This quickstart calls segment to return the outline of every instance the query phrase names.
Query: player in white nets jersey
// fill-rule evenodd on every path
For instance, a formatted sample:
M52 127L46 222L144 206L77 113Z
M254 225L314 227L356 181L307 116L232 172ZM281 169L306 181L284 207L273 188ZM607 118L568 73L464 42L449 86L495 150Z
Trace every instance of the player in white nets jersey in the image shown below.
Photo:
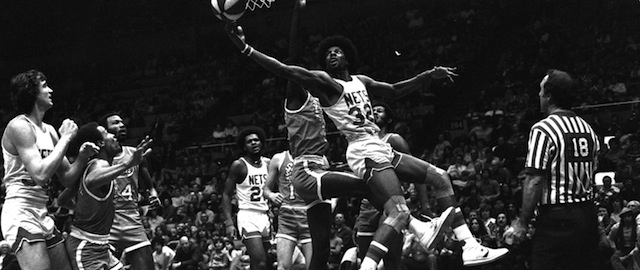
M461 209L456 205L455 195L449 178L445 171L410 155L406 155L401 159L397 159L390 146L382 141L378 136L379 129L373 121L369 91L383 94L399 96L426 86L433 79L452 79L457 75L451 67L435 67L406 80L392 84L376 81L365 75L351 75L348 68L356 66L357 52L350 40L337 36L326 38L318 46L318 62L325 70L310 70L298 66L286 65L274 58L257 51L246 43L243 30L234 23L228 23L227 33L236 46L244 53L258 63L275 74L300 84L313 95L319 98L325 112L349 142L346 155L350 168L367 182L374 196L372 203L382 205L388 216L376 232L360 269L375 269L378 263L388 250L387 246L393 238L401 236L403 228L408 228L418 231L423 224L411 217L400 187L399 178L410 182L425 183L433 187L438 205L445 210L445 220L449 219L448 211L454 212L451 226L457 238L464 243L462 256L465 265L471 266L492 262L504 256L509 250L504 249L492 249L482 246L472 235L464 220ZM420 241L429 249L435 242L432 237L440 238L448 222L427 229L437 232Z
M51 125L43 122L44 115L53 105L52 95L53 91L48 85L45 75L35 69L14 76L10 84L14 104L19 114L9 122L2 136L2 147L5 175L2 183L6 186L6 195L1 217L2 236L8 241L14 251L22 269L71 269L61 233L54 227L54 222L48 215L46 205L48 198L47 191L51 177L56 174L64 187L71 187L76 185L90 157L97 153L98 147L92 143L83 144L75 161L71 165L64 155L79 127L71 120L65 119L59 129L60 137Z
M244 151L244 155L232 163L226 180L223 194L222 205L225 222L226 232L229 237L235 237L239 235L247 248L247 253L250 257L251 269L267 269L267 258L266 253L270 247L270 221L267 213L269 207L263 195L263 187L267 177L270 159L261 155L262 147L266 137L264 131L257 127L249 127L240 131L236 140L237 146ZM237 221L237 230L234 226L231 199L235 193L237 197L238 206Z

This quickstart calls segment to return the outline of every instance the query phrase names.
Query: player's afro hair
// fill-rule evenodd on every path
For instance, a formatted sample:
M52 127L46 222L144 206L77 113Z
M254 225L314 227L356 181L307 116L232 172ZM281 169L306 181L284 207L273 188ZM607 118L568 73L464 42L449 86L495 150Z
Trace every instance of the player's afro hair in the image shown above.
M244 147L246 138L248 135L255 134L259 137L260 141L264 144L265 143L266 135L265 131L261 128L256 126L249 126L249 127L242 129L238 134L236 138L236 144L238 148L244 152Z
M71 143L74 149L74 153L78 152L80 147L83 143L88 142L96 143L99 141L103 140L103 136L101 132L98 128L100 125L96 122L90 122L80 127L77 132L75 137Z
M334 36L330 36L322 40L319 44L317 48L316 55L316 59L319 65L324 69L326 68L325 59L327 50L332 47L336 46L342 49L345 54L346 58L348 62L348 68L352 71L357 67L358 57L358 52L356 48L353 44L351 40L343 36L336 35Z

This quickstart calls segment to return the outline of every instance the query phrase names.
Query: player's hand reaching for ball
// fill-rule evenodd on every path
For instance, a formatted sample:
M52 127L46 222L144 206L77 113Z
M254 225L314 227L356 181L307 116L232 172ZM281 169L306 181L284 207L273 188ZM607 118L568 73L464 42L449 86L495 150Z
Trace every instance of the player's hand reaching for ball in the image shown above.
M243 50L246 46L245 35L244 35L242 27L237 25L236 22L227 22L225 29L232 42L239 48L237 49Z
M458 76L457 72L456 74L455 72L457 68L453 67L447 67L437 66L431 69L432 70L427 71L430 76L434 79L442 79L447 78L452 82L454 81L454 77Z
M132 167L140 164L143 160L143 158L147 156L151 151L150 147L153 140L147 136L139 143L130 159L127 163L127 167Z

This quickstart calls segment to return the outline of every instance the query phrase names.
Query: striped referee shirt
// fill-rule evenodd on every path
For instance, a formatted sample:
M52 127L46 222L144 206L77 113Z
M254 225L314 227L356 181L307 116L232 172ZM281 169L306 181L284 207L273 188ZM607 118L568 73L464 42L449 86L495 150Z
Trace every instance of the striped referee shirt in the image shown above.
M600 146L597 136L590 125L572 112L565 111L551 114L546 118L538 122L532 127L529 135L528 150L525 167L530 174L533 170L546 175L546 183L543 183L541 205L574 203L588 201L592 199L593 182L594 172L596 168L596 159Z

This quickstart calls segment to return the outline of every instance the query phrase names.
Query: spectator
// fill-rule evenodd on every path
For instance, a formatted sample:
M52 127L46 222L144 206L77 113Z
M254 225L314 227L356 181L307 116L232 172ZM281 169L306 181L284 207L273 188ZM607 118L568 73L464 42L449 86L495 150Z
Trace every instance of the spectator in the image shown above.
M633 257L631 252L636 245L636 240L637 232L634 212L629 208L625 207L620 213L621 221L613 225L609 234L608 238L612 246L615 250L614 254L611 257L611 262L615 270L621 270L633 268Z
M507 216L504 212L500 212L497 216L496 226L495 227L491 234L494 238L495 244L496 242L496 247L508 247L506 246L513 244L511 243L507 243L505 237L505 233L511 226L510 227L510 222L507 218Z
M346 220L344 214L342 213L336 213L334 220L334 226L336 230L336 234L342 239L342 245L344 249L345 250L355 246L352 235L353 233L351 228L345 224Z
M8 242L3 240L4 241L0 241L0 269L5 270L19 270L20 268L18 261L15 255L12 251L10 246Z
M491 212L491 208L490 204L483 204L480 208L480 219L484 221L484 224L487 230L487 232L492 232L496 225L496 219L492 217Z
M187 236L182 236L179 241L178 245L175 252L176 252L172 266L176 270L198 270L198 265L202 260L202 253L199 247L193 243L191 241Z
M617 137L615 137L609 140L609 148L603 152L605 153L601 157L602 159L599 164L598 169L604 171L612 171L616 170L616 167L620 160L625 157L625 151L620 147L620 143Z
M597 191L597 195L599 200L606 200L606 198L609 198L613 196L618 196L619 192L620 194L620 189L612 184L612 178L608 175L603 177L602 182L603 180L603 184Z
M338 234L337 228L334 225L331 229L330 250L330 254L328 263L329 267L328 269L333 270L338 269L340 265L344 250L343 240Z
M215 224L214 222L209 220L209 216L205 213L200 211L197 215L196 222L197 226L200 231L211 232L217 231L216 230Z
M148 222L150 226L151 231L156 231L156 227L157 228L165 221L163 217L157 214L157 209L150 209L148 213Z
M480 243L484 246L486 246L491 247L496 246L495 242L492 238L488 232L486 227L485 227L484 223L481 219L477 217L474 217L469 219L469 224L470 230L473 235L477 240Z
M228 120L227 123L226 128L225 126L224 132L226 136L228 142L230 142L234 141L238 134L238 127L230 120Z
M617 196L613 196L615 197L610 197L610 215L612 220L616 223L620 222L620 214L624 206L624 205L621 198Z
M500 183L496 180L492 178L492 172L488 169L483 169L480 174L480 179L476 182L478 193L480 196L482 202L489 203L493 202L501 195Z
M151 240L154 250L152 254L153 260L154 260L155 270L169 270L174 258L176 253L172 249L165 245L165 240L161 237L156 237Z
M177 209L174 205L173 207L172 200L170 199L167 199L163 200L163 216L164 220L172 220L173 218L177 212Z
M213 142L216 143L221 143L225 142L227 138L227 134L226 134L224 129L223 128L220 124L216 124L215 128L212 134Z
M492 140L493 128L488 122L486 118L487 117L481 117L478 124L471 129L469 133L475 135L479 141L482 140L487 143L491 142Z
M432 152L434 161L435 160L442 160L443 156L444 156L445 148L450 147L452 147L451 143L447 140L445 139L445 135L443 134L439 134L437 140L438 138L438 141L434 148L433 152Z
M207 265L207 269L212 270L225 270L229 268L229 258L224 250L225 246L221 238L219 238L214 240L213 245L209 247L208 252L208 257L209 257Z
M203 221L210 222L208 223L212 223L214 222L215 214L212 210L209 210L208 205L206 201L202 201L199 205L200 209L196 214L197 219L195 221L195 225L200 227L203 223ZM204 214L207 218L208 219L204 220L201 219Z
M404 238L404 242L402 250L402 263L407 270L425 269L425 265L428 266L428 269L438 269L438 260L434 250L426 251L420 244L418 239L416 239L414 234L410 233L405 233Z
M460 180L463 178L463 174L466 174L467 177L471 175L475 174L475 171L470 170L466 164L464 164L463 156L458 154L455 158L455 163L449 166L447 170L447 172L452 180Z

